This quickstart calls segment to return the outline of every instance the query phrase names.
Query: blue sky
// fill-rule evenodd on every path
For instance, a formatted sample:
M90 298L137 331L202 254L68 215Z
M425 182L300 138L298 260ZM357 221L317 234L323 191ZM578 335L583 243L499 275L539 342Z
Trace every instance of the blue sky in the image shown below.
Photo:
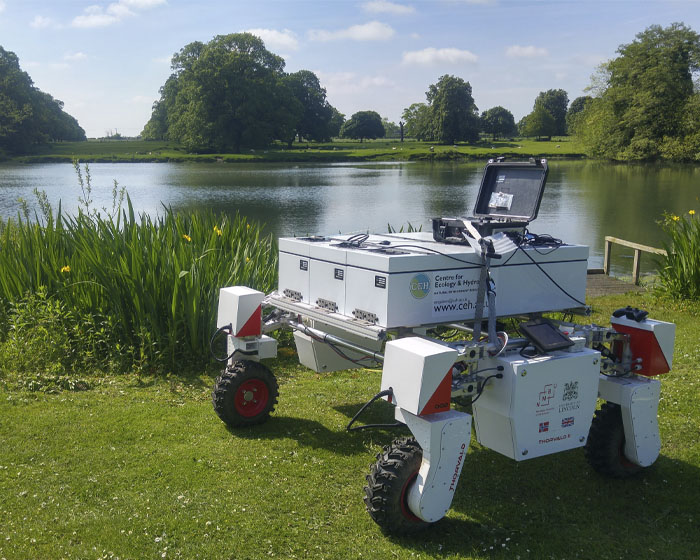
M425 90L443 74L453 74L470 82L479 111L501 105L512 111L517 121L531 110L537 93L554 87L567 90L570 101L582 94L598 64L615 56L616 49L650 25L681 21L700 33L700 0L577 0L542 1L524 0L325 0L189 1L179 0L0 0L0 46L19 55L20 63L40 89L65 102L65 109L76 117L91 138L116 131L126 135L138 135L150 116L151 105L170 72L170 56L192 41L209 41L214 35L251 30L263 38L268 49L285 58L287 71L314 70L327 90L328 101L348 116L359 110L374 110L396 123L409 104L425 101Z

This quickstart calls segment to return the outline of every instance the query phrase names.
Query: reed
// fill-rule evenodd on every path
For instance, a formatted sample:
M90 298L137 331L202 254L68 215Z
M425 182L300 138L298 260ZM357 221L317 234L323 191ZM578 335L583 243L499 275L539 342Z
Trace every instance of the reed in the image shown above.
M681 216L666 214L660 223L668 238L668 242L663 245L668 254L661 258L659 270L660 283L663 289L675 297L698 300L700 296L700 220L697 216L695 210L690 210L687 215Z
M100 362L109 362L122 368L173 369L185 363L203 361L208 356L209 338L214 329L219 287L241 283L267 292L276 284L277 252L273 239L263 234L259 226L238 215L232 218L209 211L180 214L166 207L158 218L136 213L127 195L126 207L112 214L79 211L77 216L64 216L59 208L54 214L49 207L31 221L21 217L3 224L0 233L0 324L0 342L11 343L7 334L16 326L18 303L43 290L49 300L58 300L67 315L93 324L92 330L102 334Z

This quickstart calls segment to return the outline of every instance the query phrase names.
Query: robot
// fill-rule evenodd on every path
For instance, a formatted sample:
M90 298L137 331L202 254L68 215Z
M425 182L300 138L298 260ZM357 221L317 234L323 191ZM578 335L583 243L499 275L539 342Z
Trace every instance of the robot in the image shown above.
M222 421L235 429L268 421L278 398L276 377L260 360L277 356L277 341L269 335L280 329L292 329L300 363L320 373L382 364L381 390L352 418L348 430L373 428L354 424L368 405L380 398L394 405L395 426L407 426L413 436L397 438L379 453L366 478L364 501L369 514L385 533L411 533L437 522L448 512L467 457L473 430L478 443L518 462L581 447L594 470L612 477L629 477L653 464L661 451L657 414L660 391L658 376L671 370L676 325L650 319L645 311L629 307L616 310L609 326L576 323L572 318L589 313L585 300L588 247L529 232L527 227L537 216L548 173L547 161L508 162L500 158L486 164L472 218L434 218L432 232L338 235L279 239L279 289L269 295L240 285L220 289L216 336L226 333L226 367L218 378L213 391L213 407ZM550 318L553 313L569 320Z

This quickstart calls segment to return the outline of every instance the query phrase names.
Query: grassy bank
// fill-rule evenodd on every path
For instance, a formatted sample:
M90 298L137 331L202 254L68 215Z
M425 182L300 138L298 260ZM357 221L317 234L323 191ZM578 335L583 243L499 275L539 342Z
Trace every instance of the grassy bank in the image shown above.
M371 558L696 558L699 545L700 457L700 386L697 379L699 307L640 294L593 300L595 322L604 323L613 309L629 304L652 310L652 316L678 323L674 371L664 377L659 417L663 447L657 463L637 478L619 482L600 477L587 466L581 449L517 464L473 442L449 516L430 530L416 537L390 538L383 536L364 511L361 486L375 453L394 436L387 432L345 433L344 426L357 408L379 389L379 371L350 371L319 375L299 367L288 348L270 365L280 378L280 403L269 423L248 430L228 431L215 415L209 400L214 371L183 377L109 376L95 382L93 390L50 394L17 390L10 375L0 382L0 558L324 558L328 559ZM372 420L389 420L390 407L379 405Z
M446 146L427 142L388 140L364 141L340 141L328 143L295 143L290 149L280 144L265 150L251 150L241 154L190 154L174 143L154 141L92 141L72 143L67 142L55 143L39 148L35 154L16 158L16 161L27 163L58 162L69 162L76 158L83 162L157 162L161 161L180 162L215 162L232 163L255 162L320 162L361 161L439 161L481 159L501 155L517 158L534 156L549 157L583 157L582 149L575 141L567 137L544 141L521 139L513 141L485 141L475 145L459 144L455 146Z

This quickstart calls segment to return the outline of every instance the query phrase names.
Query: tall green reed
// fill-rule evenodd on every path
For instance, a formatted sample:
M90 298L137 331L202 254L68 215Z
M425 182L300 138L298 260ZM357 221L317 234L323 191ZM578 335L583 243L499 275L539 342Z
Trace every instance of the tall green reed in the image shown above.
M668 254L660 259L659 274L661 288L674 296L687 299L700 299L700 220L697 216L695 210L690 210L687 215L681 216L666 214L660 224L667 236L669 241L663 244Z
M136 213L127 194L125 209L118 203L115 212L102 213L91 207L89 169L83 178L79 173L83 206L74 217L42 207L42 216L30 221L21 215L0 227L0 307L0 321L9 316L7 308L29 295L45 289L48 297L58 299L75 317L93 317L109 344L103 344L105 357L126 367L167 368L207 359L209 338L214 329L219 287L237 284L246 285L264 291L270 291L276 283L277 252L274 240L262 233L260 226L239 215L232 218L209 211L199 211L183 215L165 207L157 217ZM118 198L117 184L112 197Z

